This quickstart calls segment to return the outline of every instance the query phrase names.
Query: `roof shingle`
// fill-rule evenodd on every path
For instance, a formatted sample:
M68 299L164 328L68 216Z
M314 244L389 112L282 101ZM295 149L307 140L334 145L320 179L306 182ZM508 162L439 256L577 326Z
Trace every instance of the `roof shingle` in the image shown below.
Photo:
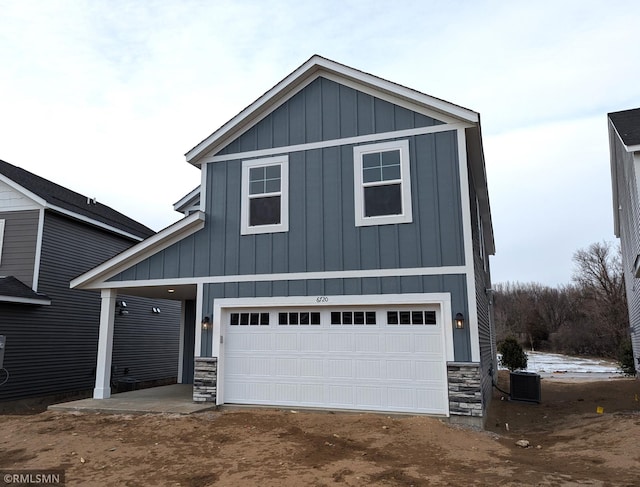
M13 276L0 276L0 302L8 301L9 302L20 300L40 301L44 304L50 302L49 298L43 294L37 293Z
M155 234L153 230L113 209L103 204L93 201L82 195L0 159L0 173L24 188L40 197L52 205L59 207L87 218L92 219L143 239Z
M640 145L640 108L614 112L613 112L608 115L624 144L629 147L632 146Z

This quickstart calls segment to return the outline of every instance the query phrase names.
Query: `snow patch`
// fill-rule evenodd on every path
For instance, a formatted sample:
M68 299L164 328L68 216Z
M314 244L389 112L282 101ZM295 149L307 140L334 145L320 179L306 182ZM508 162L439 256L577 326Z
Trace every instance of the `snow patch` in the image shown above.
M570 356L559 354L530 351L526 352L528 359L528 365L526 371L537 373L544 377L556 376L561 374L567 377L578 377L587 375L592 376L621 376L622 373L615 362L611 360ZM505 367L500 366L504 371Z

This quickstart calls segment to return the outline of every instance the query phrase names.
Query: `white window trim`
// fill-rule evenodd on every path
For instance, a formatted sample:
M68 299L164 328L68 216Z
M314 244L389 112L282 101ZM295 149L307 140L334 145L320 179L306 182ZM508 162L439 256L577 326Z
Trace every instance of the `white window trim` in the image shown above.
M268 233L287 232L289 229L289 212L288 155L249 160L242 161L241 220L241 234L246 235ZM276 165L277 164L281 165L281 215L280 224L271 225L249 226L249 172L250 168L255 167Z
M354 191L355 213L355 226L361 226L382 225L389 224L408 223L412 222L411 190L409 148L409 144L408 140L403 140L399 141L390 141L372 144L361 145L353 147L354 157ZM400 150L401 166L401 194L403 213L398 215L390 215L367 217L364 216L364 186L362 177L363 167L362 162L364 153L377 152L392 150Z
M2 261L3 239L4 240L5 219L0 219L0 265Z

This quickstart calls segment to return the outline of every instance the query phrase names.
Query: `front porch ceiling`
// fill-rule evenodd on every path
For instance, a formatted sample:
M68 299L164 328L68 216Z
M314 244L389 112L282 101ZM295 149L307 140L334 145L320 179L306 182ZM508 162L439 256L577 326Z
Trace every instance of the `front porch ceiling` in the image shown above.
M167 299L183 301L186 300L195 300L197 286L194 284L170 285L170 284L158 286L124 287L118 287L116 282L114 287L119 295L126 295L137 296L156 299Z

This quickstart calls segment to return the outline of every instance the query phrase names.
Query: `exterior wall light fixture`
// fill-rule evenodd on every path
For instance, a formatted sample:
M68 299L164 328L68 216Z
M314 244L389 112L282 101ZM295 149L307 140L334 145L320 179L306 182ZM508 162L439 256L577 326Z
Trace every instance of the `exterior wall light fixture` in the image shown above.
M206 316L202 319L201 326L202 324L202 329L206 330L210 327L211 323L210 322L210 318L207 316Z
M160 314L161 313L161 309L158 307L152 307L152 313L156 314Z
M465 322L464 317L461 313L457 313L455 316L455 318L454 325L456 329L462 329L464 328L464 324Z
M119 300L121 301L116 301L116 305L117 313L122 316L124 315L128 315L129 313L127 309L127 304L125 301Z

